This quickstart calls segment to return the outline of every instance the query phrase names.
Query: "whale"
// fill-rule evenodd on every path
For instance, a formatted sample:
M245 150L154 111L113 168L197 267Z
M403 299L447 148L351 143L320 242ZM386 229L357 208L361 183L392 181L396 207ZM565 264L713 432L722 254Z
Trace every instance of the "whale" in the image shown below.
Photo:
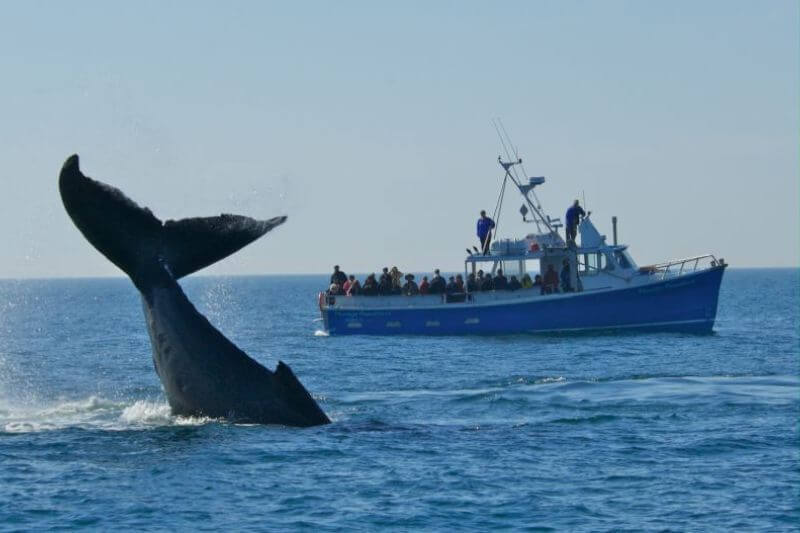
M96 249L129 277L140 293L146 325L151 343L153 363L173 414L224 419L235 422L307 427L331 423L329 418L287 365L281 360L274 371L263 366L230 341L199 312L189 300L178 283L179 279L227 257L287 221L285 216L261 220L232 214L161 221L147 207L141 207L116 188L82 174L77 153L66 160L59 174L59 191L65 210L77 228Z

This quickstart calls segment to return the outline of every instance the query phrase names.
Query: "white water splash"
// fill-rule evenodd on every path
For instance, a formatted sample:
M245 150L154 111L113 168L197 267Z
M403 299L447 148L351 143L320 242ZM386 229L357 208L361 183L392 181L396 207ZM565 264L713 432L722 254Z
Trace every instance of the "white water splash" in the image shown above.
M171 414L171 410L168 404L159 403L148 401L136 401L131 405L127 406L122 412L119 419L123 422L132 426L153 426L176 425L182 426L195 425L201 425L213 420L207 417L191 417L175 416Z
M169 404L142 400L130 402L109 400L98 396L91 396L82 400L68 400L45 406L17 406L3 405L0 411L0 431L11 433L27 433L58 430L69 428L98 429L108 431L117 431L168 426L202 425L212 420L208 418L180 417L171 415Z
M314 336L317 337L328 337L329 335L330 334L326 331L322 330L317 330L314 332Z

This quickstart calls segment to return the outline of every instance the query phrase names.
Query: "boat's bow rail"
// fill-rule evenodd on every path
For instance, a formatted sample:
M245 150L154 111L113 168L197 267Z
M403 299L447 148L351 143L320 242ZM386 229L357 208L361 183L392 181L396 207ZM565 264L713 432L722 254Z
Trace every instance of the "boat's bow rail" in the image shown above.
M667 262L640 267L639 272L643 274L656 277L656 279L661 279L674 278L700 271L718 267L722 267L727 266L723 258L718 259L712 254L705 254L691 257L673 260Z

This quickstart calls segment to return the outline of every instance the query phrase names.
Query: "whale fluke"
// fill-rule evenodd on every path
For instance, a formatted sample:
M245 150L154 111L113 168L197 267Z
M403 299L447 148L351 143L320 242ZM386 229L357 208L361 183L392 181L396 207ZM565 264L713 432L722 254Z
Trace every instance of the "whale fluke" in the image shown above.
M71 155L64 164L59 179L59 187L63 203L70 217L89 242L113 263L129 275L138 286L139 278L151 273L156 262L166 263L173 277L177 279L210 265L237 251L285 221L287 217L277 217L267 220L256 220L245 216L225 214L213 217L191 218L163 223L147 208L141 207L127 197L118 189L84 176L80 170L78 155Z
M171 407L175 414L223 417L238 421L304 426L324 424L331 422L288 366L280 361L274 373L245 354L207 321L189 301L176 281L235 252L286 221L285 216L262 220L231 214L162 222L148 209L133 202L118 189L82 175L77 154L66 159L59 177L59 189L65 209L79 230L94 247L129 276L142 295L145 316L153 350L153 361Z

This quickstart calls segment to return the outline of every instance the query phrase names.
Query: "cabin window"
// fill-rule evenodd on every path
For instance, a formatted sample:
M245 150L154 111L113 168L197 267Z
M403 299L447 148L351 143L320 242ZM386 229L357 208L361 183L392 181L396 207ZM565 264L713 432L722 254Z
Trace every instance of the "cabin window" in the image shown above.
M603 270L610 270L614 268L613 262L610 262L608 257L602 253L593 253L589 254L583 254L583 262L582 275L594 275Z
M603 254L603 260L605 264L603 268L606 270L614 270L615 268L615 262L613 257L609 254Z
M585 275L593 275L597 274L598 270L598 254L592 253L594 254L584 254L584 268L583 270Z
M614 254L619 265L624 269L628 269L632 267L626 256L622 251L615 251Z

